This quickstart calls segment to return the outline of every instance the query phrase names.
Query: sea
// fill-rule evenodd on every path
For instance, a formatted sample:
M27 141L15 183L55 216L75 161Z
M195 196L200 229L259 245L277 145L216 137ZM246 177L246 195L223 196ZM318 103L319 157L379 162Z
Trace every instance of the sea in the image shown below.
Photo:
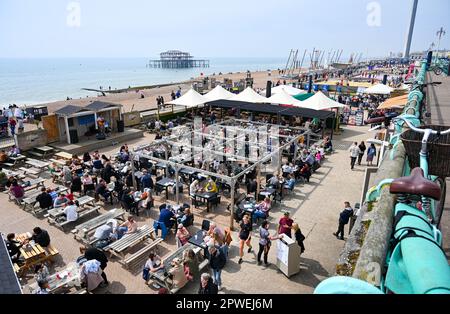
M286 58L200 58L210 60L210 67L206 68L174 69L147 68L149 58L56 58L22 59L16 58L0 59L0 108L11 104L24 105L31 105L55 101L64 100L68 97L75 99L88 96L96 96L95 92L85 91L81 88L90 88L97 89L101 86L105 89L119 89L131 87L153 85L180 82L202 75L235 72L275 70L286 66Z

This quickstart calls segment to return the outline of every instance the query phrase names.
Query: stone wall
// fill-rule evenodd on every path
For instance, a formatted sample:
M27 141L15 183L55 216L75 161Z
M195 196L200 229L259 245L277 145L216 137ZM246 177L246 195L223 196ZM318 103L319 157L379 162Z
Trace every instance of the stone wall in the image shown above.
M33 149L35 147L44 146L48 144L48 142L47 131L43 129L39 129L35 130L29 131L18 134L17 135L17 143L21 151L25 151Z

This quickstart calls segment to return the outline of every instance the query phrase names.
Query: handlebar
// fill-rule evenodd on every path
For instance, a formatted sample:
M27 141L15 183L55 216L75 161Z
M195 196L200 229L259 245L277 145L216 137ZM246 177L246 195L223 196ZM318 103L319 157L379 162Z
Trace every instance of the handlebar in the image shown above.
M408 126L411 129L416 132L423 134L427 133L428 130L429 134L440 135L445 135L450 133L450 129L448 129L445 131L435 131L431 129L422 129L418 128L411 124L411 122L407 119L401 116L399 116L393 119L394 122L398 121L396 120L401 120L405 122Z

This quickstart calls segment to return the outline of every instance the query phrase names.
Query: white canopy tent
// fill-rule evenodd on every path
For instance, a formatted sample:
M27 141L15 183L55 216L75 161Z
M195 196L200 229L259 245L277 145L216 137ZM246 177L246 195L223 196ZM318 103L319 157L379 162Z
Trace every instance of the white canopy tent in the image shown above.
M196 107L200 105L204 104L210 101L210 100L193 89L190 89L189 91L180 97L167 103L168 104L183 106L188 107Z
M320 91L313 96L305 100L300 102L301 103L300 107L305 108L316 110L324 110L334 108L338 108L345 107L345 105L331 99L324 94Z
M364 93L369 94L378 94L387 95L391 93L394 89L386 85L382 84L377 84L375 85L370 87L365 90Z
M284 90L282 90L277 93L268 98L267 97L267 102L272 104L276 104L291 105L300 107L302 106L302 102L296 99L290 95Z
M280 85L271 89L271 93L274 94L275 94L279 93L283 91L292 96L300 94L303 94L308 93L305 90L299 89L289 85Z
M205 97L210 101L229 99L236 95L232 93L223 88L222 86L218 85L215 88L203 96Z
M268 103L268 99L267 98L260 95L254 91L251 87L247 87L245 90L229 99L229 100L234 101L238 101L256 103Z

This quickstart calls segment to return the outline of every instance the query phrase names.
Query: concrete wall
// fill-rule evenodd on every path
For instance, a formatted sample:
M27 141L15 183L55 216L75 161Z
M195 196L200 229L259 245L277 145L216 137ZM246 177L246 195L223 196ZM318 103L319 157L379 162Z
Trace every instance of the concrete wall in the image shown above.
M47 135L47 131L43 129L39 129L37 130L29 131L19 134L17 134L17 143L21 151L26 151L31 149L35 147L43 146L47 145L48 141Z

